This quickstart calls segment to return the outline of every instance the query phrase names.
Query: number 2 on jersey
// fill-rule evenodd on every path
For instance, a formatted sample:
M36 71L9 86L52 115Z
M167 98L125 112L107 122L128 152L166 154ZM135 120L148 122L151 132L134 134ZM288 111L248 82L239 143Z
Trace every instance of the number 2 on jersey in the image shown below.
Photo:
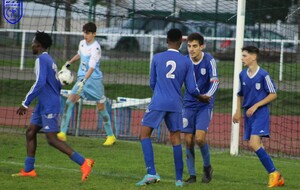
M167 78L175 79L175 74L172 73L175 71L176 67L176 62L174 61L167 61L166 66L167 68L170 64L171 65L171 69L169 71L166 75L166 79Z

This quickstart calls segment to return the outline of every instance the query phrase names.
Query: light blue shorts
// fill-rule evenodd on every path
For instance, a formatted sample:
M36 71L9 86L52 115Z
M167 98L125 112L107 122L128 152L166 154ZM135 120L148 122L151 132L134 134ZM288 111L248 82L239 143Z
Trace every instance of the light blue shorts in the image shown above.
M270 114L269 109L267 106L263 106L263 107L258 108L250 118L246 116L246 108L244 111L244 140L250 140L251 135L257 135L263 137L269 137L270 133Z
M207 132L208 129L210 125L210 122L212 118L213 109L211 108L206 107L202 107L198 109L184 108L183 113L183 125L181 130L184 134L185 133L195 134L196 130L202 130Z
M182 113L173 112L169 112L153 110L146 110L146 111L142 120L142 125L156 129L160 126L161 121L162 122L163 118L169 131L173 132L180 131L180 130L182 126Z
M81 92L80 97L87 100L96 101L102 103L104 103L106 99L105 94L104 88L103 81L104 80L100 79L89 78L86 82ZM76 83L73 87L71 93L72 94L76 94L78 88L77 84L83 79L79 77Z
M33 111L30 121L30 123L38 126L43 129L43 130L45 133L50 132L59 132L60 130L58 123L59 118L59 114L41 114L34 112Z

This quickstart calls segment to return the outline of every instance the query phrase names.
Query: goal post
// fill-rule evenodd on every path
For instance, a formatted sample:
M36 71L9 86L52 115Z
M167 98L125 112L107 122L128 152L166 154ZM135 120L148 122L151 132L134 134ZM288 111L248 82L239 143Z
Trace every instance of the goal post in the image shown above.
M245 12L246 0L238 0L237 18L236 37L235 51L234 68L233 92L232 111L232 115L234 114L237 108L237 93L239 86L239 73L240 73L242 69L241 58L241 49L243 46L244 35L245 17ZM230 154L232 155L238 155L239 143L239 123L232 123L231 129L231 133Z

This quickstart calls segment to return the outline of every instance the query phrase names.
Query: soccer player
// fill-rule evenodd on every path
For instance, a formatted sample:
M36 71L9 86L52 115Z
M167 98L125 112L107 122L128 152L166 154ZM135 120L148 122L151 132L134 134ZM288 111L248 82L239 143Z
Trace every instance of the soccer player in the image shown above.
M212 116L215 96L219 83L216 63L213 57L209 54L202 51L204 48L204 37L198 33L191 33L187 39L188 57L193 63L196 80L203 100L210 99L210 102L204 101L200 101L186 90L184 96L183 125L182 131L185 137L186 151L186 161L190 177L184 181L190 183L196 182L195 157L194 144L196 143L200 149L203 161L203 170L202 183L209 183L212 178L212 174L213 170L211 166L210 159L209 145L206 141L206 136Z
M111 119L105 105L106 99L104 92L103 80L103 76L100 69L101 48L99 44L95 39L97 27L94 23L90 22L83 25L83 35L84 39L80 41L78 53L74 56L71 60L67 61L64 67L69 67L74 62L80 59L80 65L78 71L77 83L74 86L71 93L68 98L66 102L66 107L63 116L61 124L61 131L58 135L58 138L66 142L66 135L72 113L73 108L75 103L81 98L97 101L97 106L99 114L103 118L105 131L107 136L106 140L103 145L108 146L112 145L116 142L116 138L113 133L111 125Z
M35 62L35 68L36 80L35 82L27 94L19 109L17 110L17 114L22 115L26 114L29 104L36 98L38 98L38 102L31 116L30 125L26 131L27 155L23 169L18 173L12 176L32 177L36 177L37 174L34 168L35 156L37 145L37 134L42 128L46 136L49 145L50 145L69 156L71 160L81 165L82 177L82 181L86 180L91 170L95 160L90 159L86 159L67 145L67 144L57 138L57 133L59 130L58 122L60 110L60 96L61 84L57 76L57 66L51 56L47 53L47 49L52 45L52 40L50 36L43 32L37 32L32 42L32 50L33 54L38 56Z
M248 67L239 74L239 81L240 83L237 100L237 109L233 117L233 122L238 124L242 116L241 109L242 107L244 110L244 140L249 141L249 146L256 154L264 167L269 174L269 181L268 186L271 187L283 186L285 182L279 171L275 167L270 156L266 152L262 144L262 138L265 137L269 138L270 132L270 112L268 106L268 104L277 98L276 88L268 72L262 69L258 64L259 48L252 46L242 47L242 62L245 67ZM243 98L243 105L242 103Z
M135 184L138 186L159 182L161 177L157 173L154 163L154 159L152 143L150 137L153 130L158 128L162 120L164 119L167 127L170 132L175 167L176 177L175 186L183 186L182 176L183 172L183 168L182 149L180 137L182 124L182 102L181 89L184 82L189 93L196 97L201 95L196 83L192 63L187 57L182 55L178 50L180 47L182 40L182 34L180 30L176 29L170 29L167 33L167 38L168 50L154 55L152 60L150 74L150 88L154 91L152 99L143 117L140 137L147 173L142 180Z

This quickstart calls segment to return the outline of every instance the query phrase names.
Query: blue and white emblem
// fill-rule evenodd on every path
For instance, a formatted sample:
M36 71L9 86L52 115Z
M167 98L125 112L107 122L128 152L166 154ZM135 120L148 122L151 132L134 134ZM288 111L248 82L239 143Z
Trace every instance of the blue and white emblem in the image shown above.
M255 86L255 87L258 91L259 89L260 91L261 85L260 83L256 83Z
M2 10L4 18L11 24L16 24L22 18L23 14L23 0L2 0L3 4Z
M205 68L201 68L201 74L204 75L206 74L206 69Z

